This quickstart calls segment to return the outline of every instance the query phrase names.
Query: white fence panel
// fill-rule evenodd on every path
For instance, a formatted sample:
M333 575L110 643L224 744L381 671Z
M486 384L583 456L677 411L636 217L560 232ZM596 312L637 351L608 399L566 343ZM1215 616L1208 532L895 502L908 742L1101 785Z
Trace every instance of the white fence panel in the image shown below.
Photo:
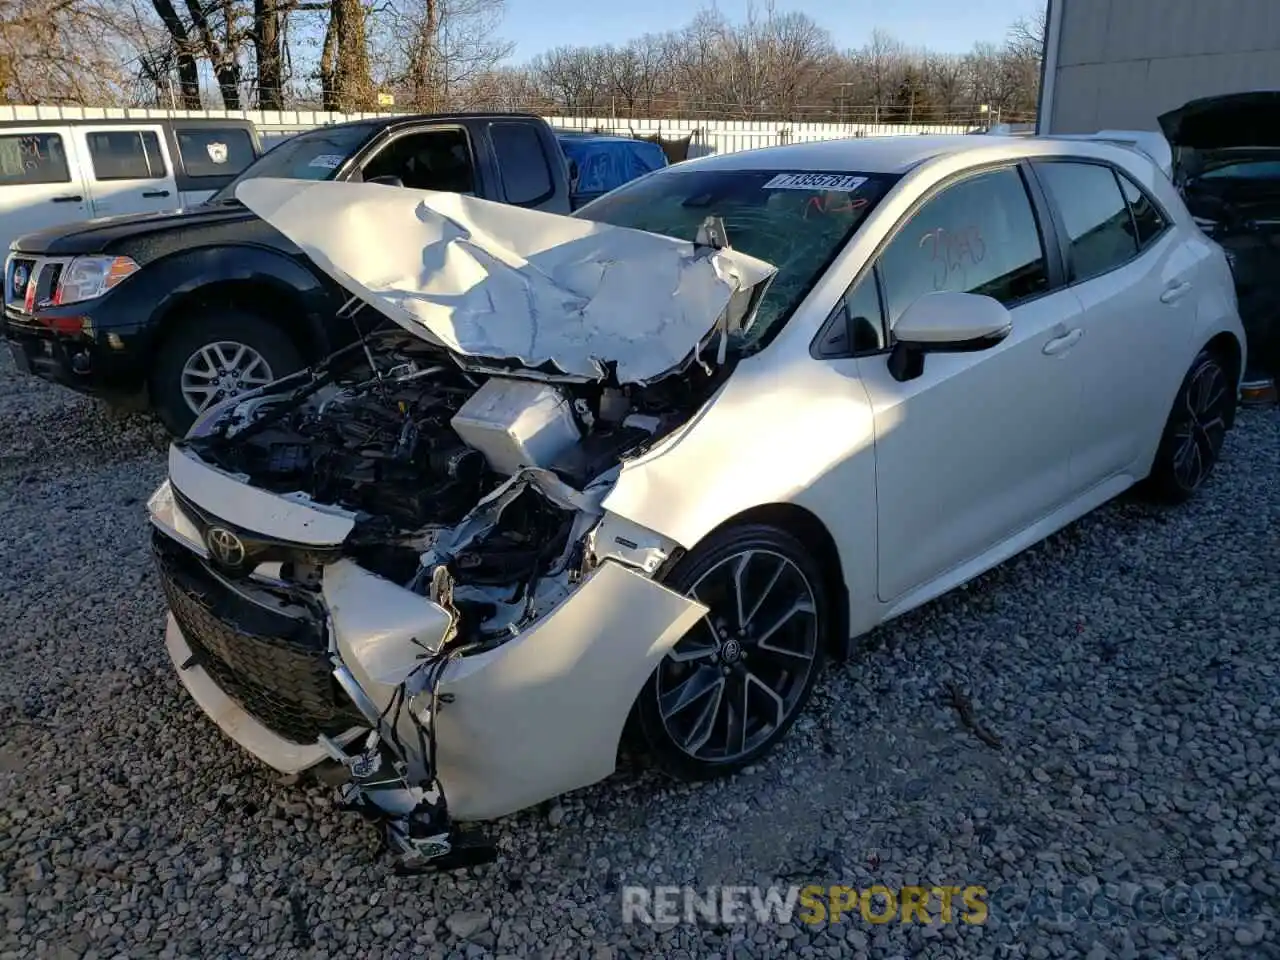
M930 134L962 134L977 129L971 126L876 123L790 123L774 121L702 120L685 119L546 117L550 125L566 129L603 132L624 135L659 135L665 138L692 136L690 156L734 152L789 143L860 137ZM91 108L60 106L0 106L0 121L184 118L247 119L257 126L266 147L274 146L291 136L316 127L350 120L405 115L394 113L363 113L343 114L320 111L198 111L128 108Z

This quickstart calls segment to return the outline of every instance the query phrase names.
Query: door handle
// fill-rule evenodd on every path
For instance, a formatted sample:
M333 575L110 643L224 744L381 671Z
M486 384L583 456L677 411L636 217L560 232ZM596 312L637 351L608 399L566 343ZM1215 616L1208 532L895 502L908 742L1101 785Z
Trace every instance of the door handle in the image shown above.
M52 203L77 203L82 202L83 199L81 195L70 195L50 198Z
M1168 304L1173 303L1180 299L1190 291L1192 284L1188 281L1181 281L1169 285L1160 297L1161 302Z
M170 196L170 191L166 190L161 190L159 191L151 191L143 192L142 197L145 198L161 198Z
M1053 338L1046 343L1042 350L1045 355L1053 356L1062 354L1076 344L1084 335L1084 328L1077 328L1063 335Z

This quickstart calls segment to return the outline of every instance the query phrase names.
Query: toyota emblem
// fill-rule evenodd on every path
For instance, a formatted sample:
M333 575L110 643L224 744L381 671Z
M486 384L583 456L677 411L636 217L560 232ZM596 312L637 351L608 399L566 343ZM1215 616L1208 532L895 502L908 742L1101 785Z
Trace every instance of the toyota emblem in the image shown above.
M20 295L23 293L29 278L29 273L26 266L21 265L15 268L12 281L14 295Z
M242 541L232 532L220 527L213 527L206 533L206 544L213 559L224 566L235 567L243 563L246 556L246 550Z

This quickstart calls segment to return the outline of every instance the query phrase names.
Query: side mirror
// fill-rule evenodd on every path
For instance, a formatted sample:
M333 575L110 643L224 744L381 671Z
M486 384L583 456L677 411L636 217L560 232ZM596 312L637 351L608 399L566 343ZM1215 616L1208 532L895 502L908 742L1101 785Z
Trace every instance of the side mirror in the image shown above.
M1007 337L1012 328L1012 319L1008 310L995 299L981 295L943 291L924 295L909 305L899 318L892 331L894 343L889 359L889 370L896 380L903 382L920 376L923 371L924 356L928 353L960 353L981 351L997 345Z
M402 188L406 185L400 177L392 175L383 175L372 178L366 182L375 184L379 184Z

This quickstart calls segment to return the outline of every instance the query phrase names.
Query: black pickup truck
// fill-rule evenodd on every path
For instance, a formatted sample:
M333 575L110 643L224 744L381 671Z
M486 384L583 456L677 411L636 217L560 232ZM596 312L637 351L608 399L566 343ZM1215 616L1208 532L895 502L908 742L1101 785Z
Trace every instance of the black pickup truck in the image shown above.
M15 363L23 370L113 402L151 407L172 432L182 434L205 405L300 369L356 338L355 325L337 315L350 296L316 269L293 244L243 207L233 194L239 181L254 177L360 181L455 192L555 213L570 213L570 170L552 129L537 116L491 113L382 118L323 127L293 137L265 154L203 205L182 211L93 220L24 236L12 244L4 274L4 328Z

